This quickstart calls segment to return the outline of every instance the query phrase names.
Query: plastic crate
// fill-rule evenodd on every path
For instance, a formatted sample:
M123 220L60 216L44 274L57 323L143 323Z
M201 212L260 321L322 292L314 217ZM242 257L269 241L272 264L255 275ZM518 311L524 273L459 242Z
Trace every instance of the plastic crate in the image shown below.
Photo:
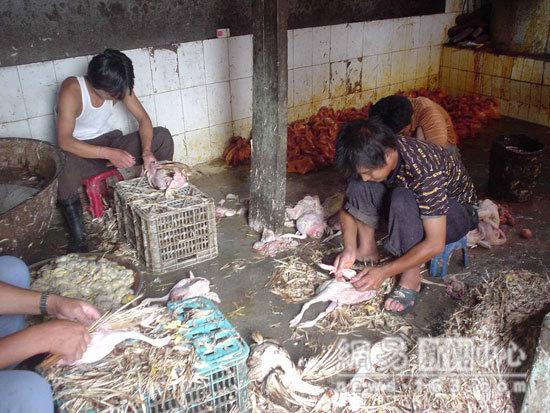
M214 202L193 185L189 185L176 191L173 199L167 199L162 192L152 189L143 177L117 183L115 190L115 208L120 235L136 248L138 257L144 262L147 269L154 274L164 273L189 266L216 257L218 253Z
M169 388L163 400L159 398L146 400L145 406L148 413L247 413L251 411L248 395L248 388L249 382L246 362L249 354L249 348L234 327L225 317L213 302L203 297L199 297L168 303L169 310L173 313L174 317L182 321L181 334L191 341L199 363L195 367L196 371L205 379L195 384L186 392L184 400L177 400L172 397ZM192 310L202 310L209 313L206 317L189 317ZM87 409L84 413L94 413L94 409Z
M187 392L184 400L175 400L167 397L162 405L160 400L150 400L148 404L149 413L178 412L204 413L209 412L223 413L246 412L250 411L247 388L248 382L246 361L249 354L249 347L212 301L201 297L168 303L168 308L174 313L175 317L183 322L181 332L194 346L199 363L196 367L198 373L206 378L204 382L194 385ZM202 310L210 314L197 318L189 318L190 310Z

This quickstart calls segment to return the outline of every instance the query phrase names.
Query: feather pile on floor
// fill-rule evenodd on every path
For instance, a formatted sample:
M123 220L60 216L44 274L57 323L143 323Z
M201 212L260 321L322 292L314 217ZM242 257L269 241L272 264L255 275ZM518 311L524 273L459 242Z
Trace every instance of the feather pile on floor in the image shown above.
M388 280L377 295L373 298L366 302L352 305L340 305L315 324L320 329L333 331L343 334L348 334L363 326L370 329L378 329L387 334L394 334L398 332L410 332L413 328L402 318L394 317L381 310L384 297L392 288L392 280ZM297 256L290 256L277 261L276 269L266 286L275 294L280 296L285 302L294 303L302 303L311 299L320 291L320 287L326 282L332 279L326 272L320 271L318 265L312 263L319 262L322 254L318 252L307 259Z
M170 398L181 399L192 384L202 380L193 369L196 359L192 346L188 346L177 332L181 325L173 318L165 306L148 306L143 304L136 307L118 311L106 317L96 329L98 331L128 331L139 332L153 339L171 339L169 344L159 347L155 347L143 341L127 341L117 345L115 349L105 357L91 364L57 365L46 368L43 374L51 384L55 398L61 402L60 411L84 412L91 408L96 412L127 411L148 411L147 404L148 398L164 401Z
M332 165L334 161L336 137L341 126L348 122L359 119L367 119L372 102L368 102L361 108L352 107L340 110L324 106L320 108L316 114L308 118L294 121L288 125L287 148L287 171L303 174ZM495 98L476 95L451 96L439 90L431 90L421 89L408 91L406 95L411 97L424 96L438 103L449 113L459 140L475 137L489 119L498 118L500 114L498 102ZM235 166L249 161L251 154L251 148L250 141L240 137L233 137L224 152L223 157L227 165Z
M315 269L312 265L307 264L301 257L295 256L290 256L280 260L276 260L276 268L266 287L270 288L273 293L280 296L285 302L292 303L300 303L314 296L317 287L330 278L328 275Z
M323 350L318 357L306 362L302 360L295 365L286 351L275 341L256 336L248 363L254 412L298 413L315 412L384 412L439 411L466 412L470 411L515 412L508 373L525 372L526 366L510 367L510 359L524 361L534 349L536 336L530 329L541 327L535 320L547 310L550 303L550 277L546 274L537 274L526 271L509 271L469 290L468 295L448 320L444 334L434 338L442 340L458 340L455 347L448 341L443 341L437 353L431 345L404 331L365 347L369 362L364 364L365 356L356 347L353 352L340 341ZM430 360L442 360L438 357L455 357L448 369L430 374ZM323 385L329 377L332 383L345 382L337 390ZM471 347L472 352L464 352L461 342ZM461 374L465 365L467 374ZM525 352L522 357L519 349Z
M364 327L368 329L380 331L387 335L399 333L411 334L413 328L404 318L392 316L381 309L385 298L385 294L378 294L371 302L352 305L344 305L336 309L317 324L318 329L334 331L340 334L350 334L354 332L359 328Z
M457 346L455 356L458 360L469 364L468 375L453 375L461 372L459 366L445 374L427 377L417 373L426 373L420 366L417 340L406 341L408 364L386 376L386 382L392 387L372 386L377 378L371 370L358 375L349 383L361 394L364 404L363 411L405 412L416 411L470 411L515 412L507 373L514 373L507 362L508 356L516 350L513 343L521 343L522 350L528 354L535 346L534 341L525 343L525 336L534 336L525 332L530 321L546 309L550 303L550 280L548 276L524 271L511 271L496 276L485 284L470 290L468 295L448 321L445 333L437 338L460 338L469 340L478 351L466 359ZM395 372L401 374L392 379ZM431 353L423 356L435 356Z
M116 215L113 208L111 208L107 205L102 216L94 219L88 212L84 211L84 220L86 231L91 247L90 252L96 253L113 255L127 260L136 265L140 263L137 255L137 251L119 237Z

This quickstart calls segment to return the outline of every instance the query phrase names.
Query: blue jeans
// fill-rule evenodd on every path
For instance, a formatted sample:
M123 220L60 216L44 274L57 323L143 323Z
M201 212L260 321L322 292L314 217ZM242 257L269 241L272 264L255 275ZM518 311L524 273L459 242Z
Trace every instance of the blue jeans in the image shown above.
M50 385L42 376L30 371L5 369L0 371L0 412L5 413L23 413L27 412L40 413L53 413L53 399ZM28 268L24 262L17 258L9 256L0 256L0 281L21 288L30 288L30 277ZM26 324L24 315L0 315L0 338L13 334L25 328Z

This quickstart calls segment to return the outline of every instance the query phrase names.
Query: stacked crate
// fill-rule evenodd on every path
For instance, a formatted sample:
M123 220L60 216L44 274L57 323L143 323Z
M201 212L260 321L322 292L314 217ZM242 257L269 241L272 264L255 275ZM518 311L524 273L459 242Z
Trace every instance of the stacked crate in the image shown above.
M143 177L119 182L115 188L115 207L120 234L137 250L138 257L144 262L147 270L154 274L164 273L189 266L216 257L218 253L214 201L206 196L195 186L189 185L176 191L168 198L163 192L151 188Z

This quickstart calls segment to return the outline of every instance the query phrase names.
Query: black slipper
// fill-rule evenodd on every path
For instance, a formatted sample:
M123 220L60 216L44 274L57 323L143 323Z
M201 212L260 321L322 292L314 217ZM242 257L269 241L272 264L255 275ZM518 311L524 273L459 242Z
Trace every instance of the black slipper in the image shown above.
M396 301L404 307L402 311L394 311L386 310L389 314L400 316L405 316L413 309L417 302L419 293L417 291L399 286L397 286L388 296L386 299L391 299Z

